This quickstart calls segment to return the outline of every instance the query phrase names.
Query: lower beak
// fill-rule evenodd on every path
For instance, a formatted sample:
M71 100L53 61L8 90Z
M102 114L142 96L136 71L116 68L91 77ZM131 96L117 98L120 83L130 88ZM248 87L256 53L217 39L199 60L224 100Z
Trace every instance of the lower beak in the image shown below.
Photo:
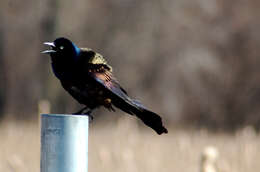
M45 54L49 54L57 52L56 51L52 49L47 50L41 52L41 53ZM50 46L51 48L55 48L55 44L52 42L45 42L42 44Z
M54 50L46 50L41 52L41 53L45 54L49 54L57 52Z

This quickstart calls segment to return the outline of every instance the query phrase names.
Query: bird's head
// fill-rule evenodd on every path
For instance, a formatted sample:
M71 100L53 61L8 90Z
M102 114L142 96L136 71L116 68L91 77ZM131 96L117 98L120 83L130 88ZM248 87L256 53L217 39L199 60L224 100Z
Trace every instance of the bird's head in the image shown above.
M80 49L71 41L65 38L58 38L53 42L45 42L43 43L51 48L49 49L41 52L45 54L50 54L53 60L77 60L77 58L80 53Z

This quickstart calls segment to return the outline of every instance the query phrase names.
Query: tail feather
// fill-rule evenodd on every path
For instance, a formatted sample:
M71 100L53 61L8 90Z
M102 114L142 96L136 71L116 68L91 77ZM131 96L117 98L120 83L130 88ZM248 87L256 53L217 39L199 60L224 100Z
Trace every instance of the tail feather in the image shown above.
M155 113L145 109L140 110L138 109L135 114L136 114L137 117L141 119L144 123L145 124L155 130L159 135L163 133L168 133L168 130L163 126L161 117Z
M157 132L157 134L168 133L168 130L163 126L161 117L157 114L148 110L139 102L135 100L132 100L128 102L124 101L114 102L113 104L117 107L129 114L134 115L134 114L145 124Z

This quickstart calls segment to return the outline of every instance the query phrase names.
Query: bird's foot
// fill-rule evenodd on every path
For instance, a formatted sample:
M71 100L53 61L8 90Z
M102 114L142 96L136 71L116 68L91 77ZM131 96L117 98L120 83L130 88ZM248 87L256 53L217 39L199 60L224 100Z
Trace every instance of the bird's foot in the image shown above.
M92 112L93 111L89 110L86 112L82 113L82 115L86 115L90 118L90 122L92 122L94 118L91 114Z
M83 112L87 109L89 108L85 107L80 110L72 114L75 115L79 115L83 114Z
M91 110L86 107L84 107L84 108L75 113L72 114L75 115L85 115L89 116L90 120L90 122L92 122L94 118L91 114L92 112L92 110ZM86 111L87 110L89 111Z

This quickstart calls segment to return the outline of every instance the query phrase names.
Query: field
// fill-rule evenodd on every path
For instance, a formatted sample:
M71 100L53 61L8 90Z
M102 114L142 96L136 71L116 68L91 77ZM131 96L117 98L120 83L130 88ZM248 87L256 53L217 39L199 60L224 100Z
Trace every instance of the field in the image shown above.
M216 164L219 171L224 172L256 172L260 171L260 166L259 162L260 156L260 136L249 127L232 134L218 133L213 133L203 130L182 129L173 127L169 128L169 134L160 136L145 128L140 129L134 120L124 117L117 120L113 125L112 123L91 125L90 132L89 155L89 171L102 172L123 172L155 172L159 171L166 172L178 171L187 172L200 172L201 155L205 148L212 145L219 153ZM40 159L40 136L39 125L35 122L14 122L10 120L1 121L0 128L0 171L9 172L35 172L39 171Z

